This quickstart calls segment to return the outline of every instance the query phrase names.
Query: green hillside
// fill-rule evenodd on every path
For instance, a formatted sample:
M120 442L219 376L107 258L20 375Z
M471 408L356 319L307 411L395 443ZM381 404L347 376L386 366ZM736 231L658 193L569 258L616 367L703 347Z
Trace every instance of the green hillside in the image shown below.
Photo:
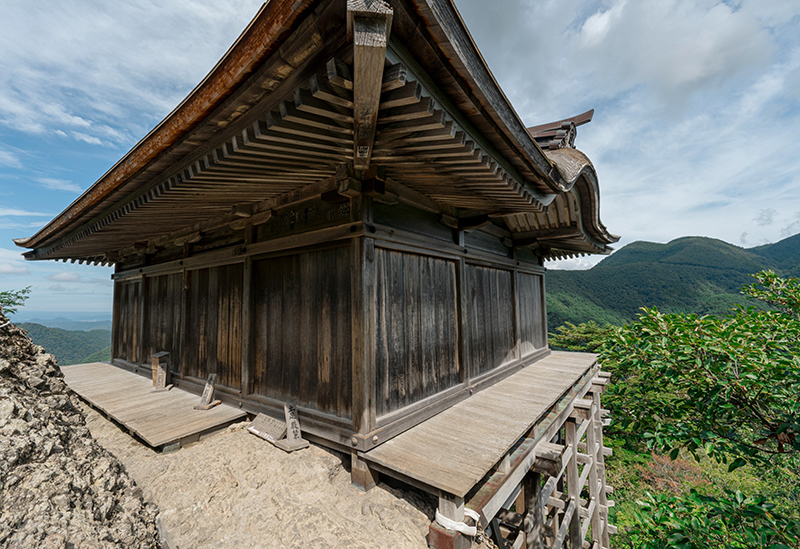
M111 331L104 329L95 329L87 331L69 330L48 327L34 323L19 323L18 327L25 329L34 343L43 346L47 352L53 354L57 358L59 365L65 365L102 360L110 360Z
M577 323L593 320L603 323L621 324L634 318L640 307L655 307L664 312L691 312L701 314L720 314L729 311L735 304L744 302L738 289L752 281L750 274L769 268L785 276L800 276L800 234L773 244L746 249L718 240L704 237L683 237L664 244L648 242L634 242L622 248L591 269L584 271L548 271L547 278L548 323L551 330L567 321Z

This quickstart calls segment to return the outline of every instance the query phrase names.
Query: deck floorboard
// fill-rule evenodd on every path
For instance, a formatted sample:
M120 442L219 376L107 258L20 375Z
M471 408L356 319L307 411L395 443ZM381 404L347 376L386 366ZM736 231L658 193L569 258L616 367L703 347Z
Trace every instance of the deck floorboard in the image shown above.
M465 496L535 424L544 418L549 411L596 363L597 355L585 353L553 352L552 354L410 429L362 455L364 459L443 491L459 496Z
M228 424L245 416L245 412L225 404L221 404L209 410L194 410L193 406L199 403L200 396L175 388L167 392L153 393L152 380L107 363L88 363L61 367L67 385L91 404L134 432L153 448L158 448Z

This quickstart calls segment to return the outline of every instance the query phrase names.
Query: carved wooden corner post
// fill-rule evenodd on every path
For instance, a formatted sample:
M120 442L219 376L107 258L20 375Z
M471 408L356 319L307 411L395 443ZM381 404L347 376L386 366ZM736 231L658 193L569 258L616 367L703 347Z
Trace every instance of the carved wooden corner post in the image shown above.
M381 91L386 50L391 28L393 10L382 0L347 0L347 25L348 35L353 41L354 63L353 75L354 109L354 169L369 169L373 147Z
M393 11L384 0L347 0L347 26L348 38L353 42L353 63L354 155L353 170L367 170L370 166L379 108L387 43L391 29ZM375 399L371 392L374 386L368 376L374 375L374 369L369 363L373 359L365 350L368 346L365 341L357 342L354 349L361 358L354 359L354 387L364 393L363 398L355 398L353 403L360 403L361 409L354 410L354 429L359 433L367 433L372 427L368 408ZM368 490L377 483L378 477L353 448L351 454L352 462L351 477L352 483L361 489ZM357 258L359 275L354 278L356 292L366 292L371 286L372 270L362 265L370 244L356 239L354 254ZM372 301L364 296L354 300L354 310L367 317L354 322L354 329L363 331L354 338L371 338L368 326L371 316L367 308ZM358 186L351 184L352 177L340 177L341 170L337 170L337 184L339 194L349 195L346 191L361 192L360 181Z

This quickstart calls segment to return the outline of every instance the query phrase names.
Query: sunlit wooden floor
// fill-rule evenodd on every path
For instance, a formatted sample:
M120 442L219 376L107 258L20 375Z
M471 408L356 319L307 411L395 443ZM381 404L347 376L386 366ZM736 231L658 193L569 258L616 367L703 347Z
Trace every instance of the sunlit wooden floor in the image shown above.
M193 406L199 403L201 397L176 388L166 392L154 393L151 380L128 370L105 363L98 362L61 367L68 386L95 407L126 427L152 447L158 449L183 441L190 441L202 434L225 426L247 415L244 411L222 404L208 410L194 410Z

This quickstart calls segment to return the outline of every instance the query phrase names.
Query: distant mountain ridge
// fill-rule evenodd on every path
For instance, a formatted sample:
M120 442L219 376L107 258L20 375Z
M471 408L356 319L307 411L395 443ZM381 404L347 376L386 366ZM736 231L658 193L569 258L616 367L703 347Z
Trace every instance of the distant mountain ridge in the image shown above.
M749 275L765 269L772 269L784 276L800 276L800 234L772 244L746 249L715 239L704 237L682 237L665 244L640 241L628 244L587 271L571 271L549 270L547 276L548 323L551 330L567 321L577 323L589 320L619 324L632 320L641 306L656 307L663 312L682 312L704 314L720 314L728 312L737 303L748 303L738 290L754 280Z
M28 335L35 344L43 346L47 352L56 356L59 366L105 360L110 360L111 344L111 330L103 329L94 329L86 331L80 330L69 330L44 326L36 323L20 323L16 325L26 330Z

